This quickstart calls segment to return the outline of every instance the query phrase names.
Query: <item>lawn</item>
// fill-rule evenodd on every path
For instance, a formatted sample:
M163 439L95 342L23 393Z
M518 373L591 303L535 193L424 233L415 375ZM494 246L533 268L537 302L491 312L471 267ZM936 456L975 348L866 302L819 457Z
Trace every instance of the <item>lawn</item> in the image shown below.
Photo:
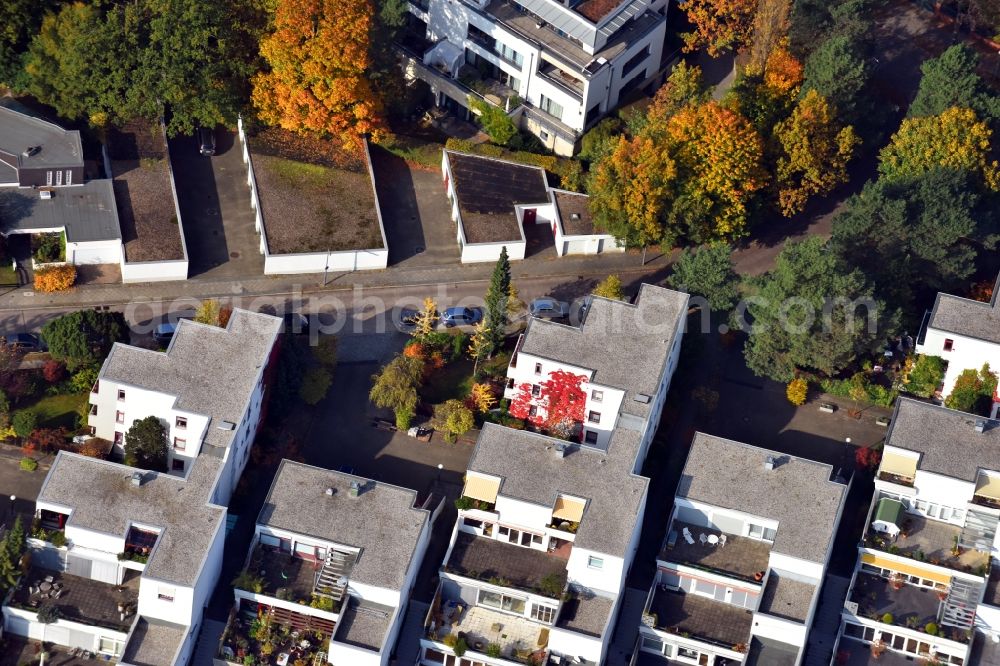
M456 399L463 400L469 396L474 381L472 376L474 363L470 360L464 358L448 364L432 373L420 390L421 397L426 403L434 405L443 403L450 399Z
M68 394L42 397L35 404L26 406L25 408L34 410L38 416L38 427L51 428L65 427L68 429L72 429L79 424L85 424L88 404L88 393L83 393ZM77 422L75 415L79 415L81 421Z
M441 164L443 144L421 138L403 135L394 135L383 147L388 151L408 162L426 168L439 169Z
M0 268L0 286L19 286L19 281L16 270L11 265L4 263Z

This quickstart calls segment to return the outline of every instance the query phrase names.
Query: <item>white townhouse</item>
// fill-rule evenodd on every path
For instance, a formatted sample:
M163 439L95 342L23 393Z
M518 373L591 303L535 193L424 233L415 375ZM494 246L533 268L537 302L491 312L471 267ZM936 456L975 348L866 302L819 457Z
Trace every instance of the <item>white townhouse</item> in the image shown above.
M95 436L114 442L114 451L121 454L126 434L133 422L151 416L157 417L168 432L168 470L184 477L199 455L209 455L225 461L213 500L226 505L248 460L251 445L260 423L267 372L272 364L281 323L278 318L237 309L233 313L225 329L181 319L167 350L161 352L122 344L114 345L91 392L88 424Z
M457 520L440 574L441 581L426 619L419 663L425 666L506 666L510 664L603 664L620 607L626 577L638 546L649 481L638 474L656 429L677 358L686 314L688 295L644 284L636 304L594 298L579 328L532 319L510 364L509 378L526 371L538 383L559 370L579 372L589 393L586 421L574 442L492 424L484 425L469 463Z
M111 439L135 420L152 414L165 423L171 436L170 473L158 473L60 451L36 500L37 538L30 538L31 567L4 601L4 631L88 652L128 666L182 666L189 664L206 605L221 572L227 504L256 432L267 372L281 325L280 318L235 310L225 330L183 320L167 352L155 352L117 344L104 365L93 394L91 424L97 435Z
M571 155L581 134L614 109L629 92L653 82L664 70L663 56L668 0L410 0L411 30L417 34L419 45L401 46L406 74L430 84L437 105L459 109L469 108L469 96L503 108L525 130L538 137L548 148L561 155Z
M236 606L220 648L220 659L241 663L254 647L241 648L240 639L250 624L263 617L272 626L319 634L324 638L316 655L337 666L386 666L394 648L441 500L430 495L419 502L416 491L283 459L261 511L243 575L235 583Z
M994 665L1000 657L1000 590L997 567L998 550L997 529L1000 522L1000 422L910 399L902 398L897 403L875 482L875 489L847 602L844 607L838 652L852 665L874 663L887 664L907 663L916 660L961 666Z
M646 600L634 663L646 666L677 664L712 666L743 664L754 666L797 666L801 662L848 491L848 484L828 465L696 432L681 476L665 541L657 559L657 576Z
M442 176L451 207L451 217L456 226L456 235L463 263L496 261L505 247L511 260L524 259L530 236L540 236L543 243L552 237L557 256L569 254L599 254L605 252L624 252L626 248L611 235L596 229L589 208L589 199L587 195L549 187L544 169L495 158L444 150L442 157Z
M948 364L941 391L942 397L950 394L958 377L964 370L971 369L979 370L987 362L995 373L1000 371L1000 300L1000 277L997 279L991 301L984 302L938 293L933 309L925 315L922 328L914 348L921 354L938 356L944 359Z

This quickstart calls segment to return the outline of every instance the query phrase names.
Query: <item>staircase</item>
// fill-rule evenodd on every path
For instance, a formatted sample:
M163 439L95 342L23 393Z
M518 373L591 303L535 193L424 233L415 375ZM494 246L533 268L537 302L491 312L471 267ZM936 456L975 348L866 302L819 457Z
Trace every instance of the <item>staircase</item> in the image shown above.
M346 591L347 581L354 562L355 556L332 549L330 549L323 566L316 574L313 591L314 594L330 598L334 601L335 606L343 597Z
M214 659L218 652L222 635L225 629L225 623L212 619L204 618L197 643L193 654L191 663L197 665L208 664L212 664Z
M850 583L849 579L830 574L826 577L811 629L809 633L802 664L804 666L829 666L833 655L833 648L840 628L841 616Z
M947 598L944 603L941 624L967 629L972 629L975 621L976 608L982 597L984 584L968 581L953 577Z
M963 547L987 552L991 551L1000 520L998 516L970 510L966 516L966 520L959 538L959 544Z

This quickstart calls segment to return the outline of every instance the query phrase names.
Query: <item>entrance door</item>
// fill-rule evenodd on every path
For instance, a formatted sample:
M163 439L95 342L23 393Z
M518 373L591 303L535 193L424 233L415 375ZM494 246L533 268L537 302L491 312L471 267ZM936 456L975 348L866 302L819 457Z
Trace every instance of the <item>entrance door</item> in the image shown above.
M534 224L536 220L536 209L524 209L523 220L525 224Z

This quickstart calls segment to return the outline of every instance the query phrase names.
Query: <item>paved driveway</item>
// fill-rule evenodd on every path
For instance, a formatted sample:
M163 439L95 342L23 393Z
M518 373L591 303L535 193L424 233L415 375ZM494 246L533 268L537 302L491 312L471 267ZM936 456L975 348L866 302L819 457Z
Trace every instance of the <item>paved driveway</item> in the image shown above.
M246 171L238 141L234 133L218 128L217 133L217 153L211 158L199 155L196 139L187 136L170 139L170 151L190 262L189 276L194 277L226 278L257 277L263 275L263 258L259 251L259 238L254 228L254 214L250 204L250 192L246 180Z

